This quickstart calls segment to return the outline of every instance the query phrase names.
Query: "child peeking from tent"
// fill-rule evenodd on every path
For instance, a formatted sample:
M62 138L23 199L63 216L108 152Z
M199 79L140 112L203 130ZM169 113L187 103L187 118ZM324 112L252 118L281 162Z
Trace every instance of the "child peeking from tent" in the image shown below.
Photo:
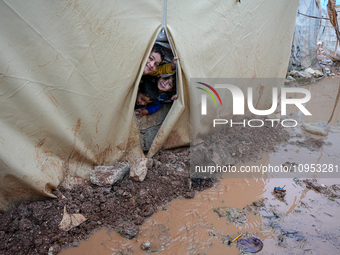
M157 88L154 84L149 81L143 81L139 86L138 92L135 105L135 109L139 109L141 110L146 108L141 108L149 105L152 103L157 100L158 94ZM136 113L137 117L142 117L137 115L139 114Z
M144 69L143 75L147 75L146 74L154 76L162 74L173 73L176 68L176 63L178 59L178 57L174 57L171 63L160 65L164 58L164 51L163 49L160 45L156 44L153 47L151 52L148 58L146 65Z
M144 75L142 79L143 79L140 85L140 88L144 83L151 84L155 89L156 87L157 94L157 98L153 102L146 104L147 105L143 108L139 108L141 109L135 107L136 111L136 115L139 119L145 115L147 115L152 114L158 111L161 107L161 103L167 103L177 99L176 88L176 79L175 75L169 75L165 77L157 77L148 75Z

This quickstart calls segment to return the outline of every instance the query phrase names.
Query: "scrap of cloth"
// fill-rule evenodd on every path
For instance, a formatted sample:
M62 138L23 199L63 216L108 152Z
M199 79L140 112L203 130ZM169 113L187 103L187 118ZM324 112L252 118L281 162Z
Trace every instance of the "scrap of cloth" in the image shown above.
M241 250L245 253L255 253L261 251L263 247L263 244L261 240L257 238L253 237L249 237L251 238L243 239L238 239L237 242L237 248L241 248Z

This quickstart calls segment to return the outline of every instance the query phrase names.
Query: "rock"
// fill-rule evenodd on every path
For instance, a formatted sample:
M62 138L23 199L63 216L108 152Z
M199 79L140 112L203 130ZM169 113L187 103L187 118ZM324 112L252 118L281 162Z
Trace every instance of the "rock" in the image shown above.
M126 238L131 239L135 237L138 233L139 231L139 227L133 223L131 222L127 222L126 224L125 222L120 230L120 234Z
M185 198L189 199L193 199L195 196L195 191L193 190L186 192L184 196Z
M59 244L55 244L51 246L48 251L48 255L55 255L59 253L61 249Z
M92 183L99 186L108 187L121 180L129 170L129 164L126 162L119 162L112 166L98 166L94 168L95 169L90 172L90 177L91 183Z
M312 78L312 75L309 73L305 71L293 71L295 72L291 72L291 75L295 78Z
M291 71L290 74L291 75L299 82L307 82L311 80L313 76L313 75L305 71Z
M305 123L302 125L303 127L307 132L319 135L327 136L329 131L329 128L325 125L327 125L327 122L323 121L314 121L316 122Z
M315 70L312 69L312 68L308 68L304 71L307 72L313 75L315 74Z
M289 75L285 78L291 81L295 81L297 80L293 77Z
M145 178L147 174L148 168L148 161L150 161L150 159L146 158L140 158L138 159L137 159L130 169L130 177L132 180L142 182Z
M264 199L261 200L252 202L254 203L252 204L256 207L264 207L265 206Z
M316 78L324 76L323 72L319 70L315 70L315 74L314 75Z
M151 243L148 241L146 241L142 243L141 247L143 250L147 250L151 248Z
M292 80L286 79L284 81L284 85L290 85L294 82ZM295 80L295 79L294 78L294 80Z

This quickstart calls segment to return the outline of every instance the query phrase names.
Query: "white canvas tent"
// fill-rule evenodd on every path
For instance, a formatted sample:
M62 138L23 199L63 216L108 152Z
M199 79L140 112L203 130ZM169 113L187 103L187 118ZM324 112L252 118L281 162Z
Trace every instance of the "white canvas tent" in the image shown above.
M51 191L63 183L76 182L86 178L95 165L107 165L120 161L131 161L143 155L138 130L133 113L138 84L148 55L163 24L164 2L159 0L128 1L124 0L111 1L107 0L87 1L0 0L0 200L0 210L12 207L21 200L40 198L44 196L54 197ZM236 78L269 77L285 77L289 60L298 0L258 0L254 1L216 0L172 0L167 3L165 25L173 51L180 58L177 71L177 89L179 97L175 102L151 146L148 156L152 156L161 149L189 145L189 79L195 77L232 77Z

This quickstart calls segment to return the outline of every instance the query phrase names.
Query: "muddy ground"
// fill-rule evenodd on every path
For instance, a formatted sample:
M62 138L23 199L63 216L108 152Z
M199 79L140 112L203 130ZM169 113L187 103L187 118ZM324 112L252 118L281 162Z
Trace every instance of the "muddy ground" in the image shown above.
M119 231L123 234L130 231L127 227L135 228L142 223L155 212L162 210L164 205L174 199L181 197L190 198L194 197L195 193L212 187L217 180L190 179L190 151L188 147L171 151L164 151L157 154L153 159L152 169L149 169L146 179L142 182L135 182L127 177L110 189L93 186L79 185L74 186L71 190L61 187L53 193L59 198L33 202L24 202L15 209L0 214L0 254L58 254L62 248L79 245L79 241L88 238L94 231L104 226L115 231ZM237 127L230 129L226 128L214 135L223 141L220 145L233 156L233 163L244 162L261 158L262 153L274 151L277 145L288 142L291 135L282 127L272 128L256 129ZM61 230L59 226L64 214L64 207L68 214L80 214L85 217L86 221L68 231ZM205 145L209 146L210 136ZM125 223L132 224L125 227ZM126 254L134 252L128 250Z

